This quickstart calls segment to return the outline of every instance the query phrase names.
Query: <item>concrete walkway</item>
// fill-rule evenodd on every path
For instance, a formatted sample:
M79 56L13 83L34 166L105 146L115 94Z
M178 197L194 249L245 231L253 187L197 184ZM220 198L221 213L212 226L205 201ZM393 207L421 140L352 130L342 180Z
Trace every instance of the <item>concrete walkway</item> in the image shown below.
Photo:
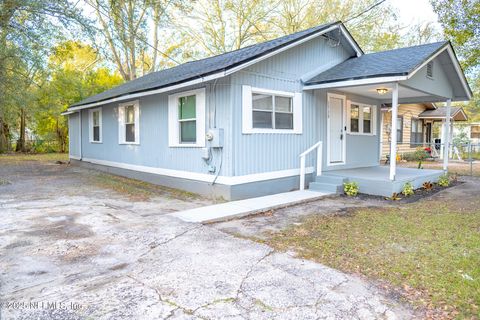
M180 219L184 221L191 222L209 223L214 222L225 221L234 218L238 218L257 213L280 208L308 201L312 201L333 194L331 193L303 190L295 191L248 199L207 206L171 213L170 215Z

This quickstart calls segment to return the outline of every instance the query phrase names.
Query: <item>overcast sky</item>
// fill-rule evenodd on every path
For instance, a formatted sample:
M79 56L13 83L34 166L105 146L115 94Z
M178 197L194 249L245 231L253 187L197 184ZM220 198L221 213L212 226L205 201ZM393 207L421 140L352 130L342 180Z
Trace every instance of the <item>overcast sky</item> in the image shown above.
M438 23L438 17L433 11L432 7L429 0L389 0L390 4L398 8L401 21L404 23L408 24L412 22L424 21L427 22L434 22Z

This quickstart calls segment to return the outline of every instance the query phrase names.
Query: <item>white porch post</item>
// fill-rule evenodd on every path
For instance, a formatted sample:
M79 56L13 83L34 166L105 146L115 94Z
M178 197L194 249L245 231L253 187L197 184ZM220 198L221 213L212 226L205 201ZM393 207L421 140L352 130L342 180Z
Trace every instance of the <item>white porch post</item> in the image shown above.
M445 134L446 131L445 126L445 119L443 119L441 124L440 133L441 144L440 145L440 159L444 159L444 144L446 139Z
M451 107L451 99L447 99L446 109L445 130L444 137L445 135L444 147L443 151L444 151L443 165L443 169L445 173L448 171L449 148L450 132L449 134L450 128Z
M391 125L391 129L390 162L390 180L395 180L396 170L397 145L397 127L398 105L398 83L394 83L392 93L392 104Z

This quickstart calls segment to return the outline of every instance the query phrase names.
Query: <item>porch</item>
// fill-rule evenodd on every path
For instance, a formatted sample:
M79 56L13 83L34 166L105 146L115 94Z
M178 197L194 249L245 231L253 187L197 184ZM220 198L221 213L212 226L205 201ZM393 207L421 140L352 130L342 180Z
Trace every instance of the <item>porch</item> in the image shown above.
M359 184L360 192L375 195L390 196L401 191L406 182L410 182L417 189L426 181L436 182L439 176L448 171L448 153L451 142L451 120L455 113L451 102L470 100L472 93L449 42L443 42L370 54L350 59L305 81L304 91L314 91L319 96L326 95L326 115L327 126L325 140L301 154L301 173L305 172L304 167L306 154L317 148L317 174L310 186L311 190L343 192L343 182L354 181ZM443 121L441 157L443 161L443 170L422 170L407 168L397 168L398 133L403 129L398 127L398 114L399 104L416 103L419 102L436 102L445 103ZM380 161L382 134L379 108L389 103L391 113L390 162L388 166L374 166ZM410 126L415 135L419 130L417 121L415 126ZM321 151L322 143L326 145L324 158ZM301 179L300 190L304 186ZM432 118L432 115L427 114L423 115Z
M347 182L354 181L358 183L359 187L359 192L372 195L390 196L394 193L400 193L407 182L411 183L415 189L422 187L424 182L436 182L441 175L444 175L442 170L417 169L409 168L397 168L395 180L390 180L390 168L387 166L376 166L372 167L367 167L351 169L346 169L324 172L322 176L316 181L324 181L330 178L339 178L339 181Z

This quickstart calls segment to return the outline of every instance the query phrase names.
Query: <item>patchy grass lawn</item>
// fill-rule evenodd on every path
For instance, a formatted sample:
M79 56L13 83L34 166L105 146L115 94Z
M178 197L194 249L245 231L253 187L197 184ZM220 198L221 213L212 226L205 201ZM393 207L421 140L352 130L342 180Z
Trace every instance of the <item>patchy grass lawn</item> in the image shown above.
M466 162L449 162L449 173L456 174L462 176L470 176L470 163ZM429 162L427 161L422 163L422 167L425 169L430 169L443 170L443 162ZM414 168L418 168L418 162L402 162L398 163L398 166L405 167ZM473 163L472 169L472 176L480 176L480 163L476 162L478 163Z
M161 196L174 199L187 200L193 200L202 199L199 195L180 190L160 186L137 180L114 175L94 170L90 170L91 173L83 177L90 183L102 188L106 188L127 196L132 200L146 201L155 196ZM50 163L61 161L66 163L70 160L68 154L62 153L29 154L27 153L10 153L8 154L0 154L0 165L17 165L31 161ZM10 183L0 178L0 185Z
M0 154L0 164L16 164L20 162L31 161L58 161L67 162L69 161L69 157L67 153L48 153L40 154L18 153L10 153L6 154Z
M441 198L442 201L432 199L395 208L373 208L353 210L348 215L330 216L311 216L302 223L272 235L266 242L278 250L294 250L303 258L314 260L340 270L360 274L397 288L408 301L420 307L426 307L430 314L442 318L469 318L478 319L480 311L480 197L467 197L459 203Z
M99 187L110 189L127 196L131 199L144 201L148 200L152 197L159 196L166 196L169 198L173 198L183 200L187 200L202 199L199 195L185 191L161 186L142 181L100 172L96 172L88 178L92 183Z

